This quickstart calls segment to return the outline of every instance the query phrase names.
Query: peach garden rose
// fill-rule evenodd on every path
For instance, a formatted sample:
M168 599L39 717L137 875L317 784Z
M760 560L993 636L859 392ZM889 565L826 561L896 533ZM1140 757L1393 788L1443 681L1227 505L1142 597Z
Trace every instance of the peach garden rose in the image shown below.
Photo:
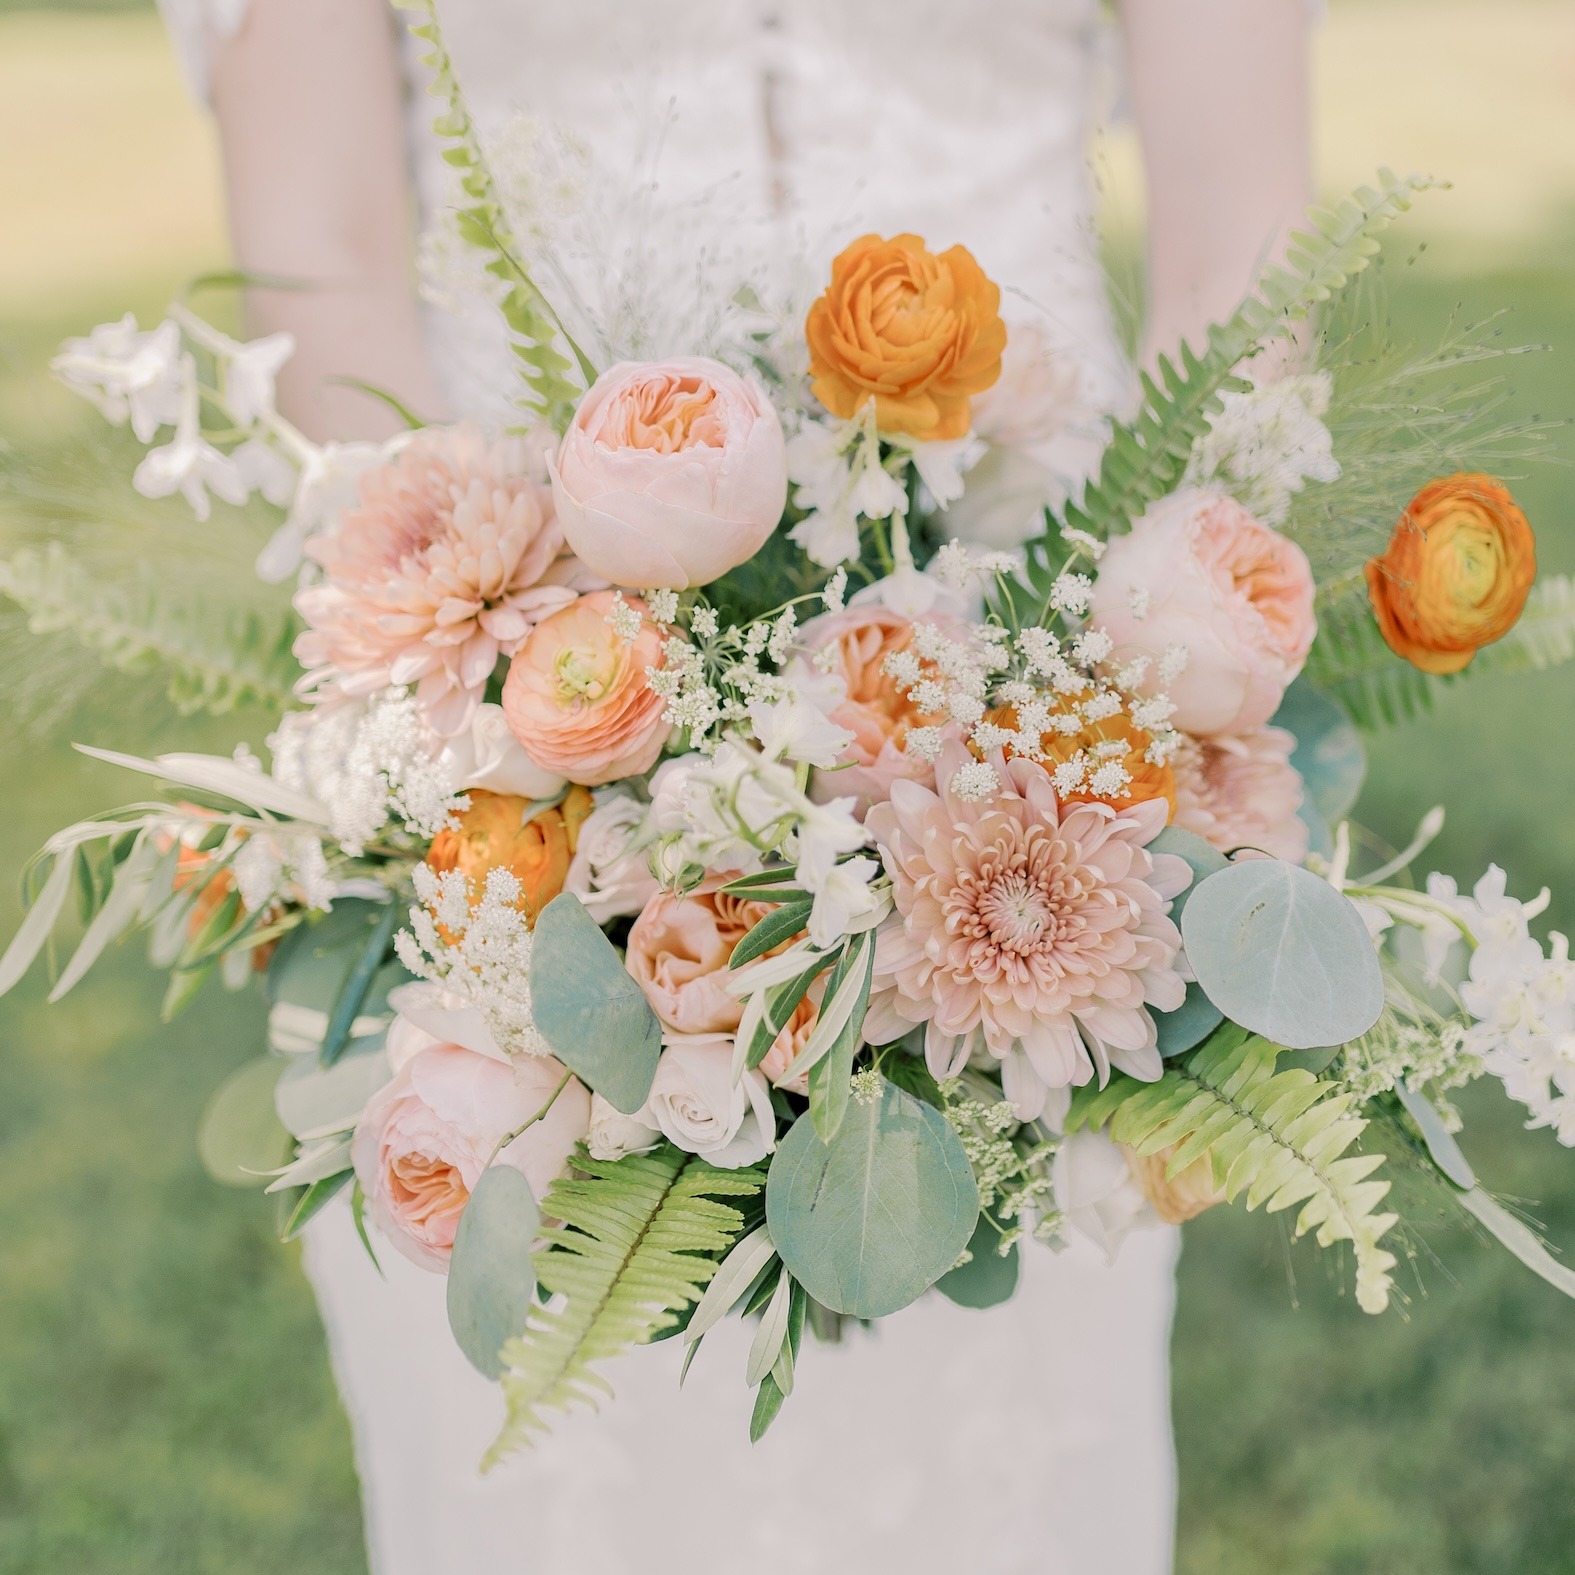
M759 387L713 359L689 357L654 363L619 363L602 374L583 399L550 467L553 491L564 535L583 562L616 585L680 589L706 584L752 557L780 523L787 496L786 447L776 411Z
M616 605L614 592L591 592L541 622L517 651L504 685L501 704L509 727L530 758L541 767L588 787L643 773L655 764L672 729L664 719L666 702L649 687L645 670L663 665L664 633L646 614L645 604L634 597L625 604L642 619L634 639L626 639L607 622Z
M1308 655L1316 630L1313 575L1305 554L1294 542L1260 523L1230 497L1190 488L1155 503L1126 535L1113 538L1100 562L1090 620L1114 640L1117 658L1150 657L1149 691L1165 687L1176 709L1170 720L1177 729L1198 736L1242 733L1268 722ZM1174 646L1186 651L1186 666L1167 686L1157 676L1157 663Z

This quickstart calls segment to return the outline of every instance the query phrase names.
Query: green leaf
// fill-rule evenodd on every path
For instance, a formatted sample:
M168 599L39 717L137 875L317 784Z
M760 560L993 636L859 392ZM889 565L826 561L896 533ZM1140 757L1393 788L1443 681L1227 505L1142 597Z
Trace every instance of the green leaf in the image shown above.
M595 1366L669 1329L700 1295L745 1227L744 1212L718 1200L752 1198L764 1183L758 1169L718 1170L666 1143L650 1153L610 1162L594 1160L582 1147L573 1158L574 1175L556 1181L540 1204L544 1216L560 1222L541 1231L545 1245L534 1254L537 1279L547 1299L531 1307L526 1332L505 1345L503 1387L509 1418L487 1458L488 1465L547 1430L544 1410L594 1403L610 1389Z
M266 990L271 1005L285 1003L330 1015L358 961L387 920L390 904L356 898L338 898L330 911L296 927L281 941L267 971ZM369 1016L386 1009L386 991L381 986L364 997L361 1005Z
M370 1241L366 1226L365 1215L366 1200L358 1177L353 1184L351 1202L352 1217L358 1237L373 1266L381 1277L383 1273L380 1263Z
M1396 1084L1395 1093L1419 1130L1432 1160L1440 1171L1460 1189L1469 1190L1476 1186L1475 1175L1453 1136L1444 1125L1431 1100L1422 1092L1414 1090L1402 1080Z
M268 1184L270 1172L287 1162L293 1151L292 1140L275 1111L274 1092L284 1065L278 1057L266 1056L248 1062L229 1076L211 1096L198 1124L197 1149L204 1168L215 1181L230 1187L262 1188Z
M286 1242L294 1239L317 1214L354 1179L354 1170L344 1169L330 1176L313 1181L306 1187L290 1212L280 1233L281 1239Z
M319 1055L321 1066L330 1067L338 1060L350 1038L352 1026L367 1002L375 977L386 959L399 914L398 905L390 899L372 925L359 953L355 955L335 998Z
M812 902L787 902L758 921L735 947L729 961L729 969L736 969L764 955L783 942L792 939L804 929L812 908Z
M767 1374L757 1391L750 1424L749 1436L751 1443L758 1443L768 1430L781 1410L785 1397L781 1388L773 1375Z
M1001 1226L985 1211L981 1211L978 1223L968 1244L970 1259L949 1271L936 1282L936 1288L950 1300L963 1307L981 1309L1004 1303L1014 1294L1019 1280L1020 1258L1018 1244L1014 1241L1004 1256L998 1249L1003 1234Z
M836 1028L835 1036L824 1056L813 1063L809 1073L809 1112L822 1143L831 1143L845 1118L855 1057L863 1041L862 1032L874 970L874 938L867 933L849 946L829 980L822 1008L827 1028ZM806 1059L815 1047L813 1033L800 1059ZM853 992L851 1006L844 1005L847 992ZM845 1009L846 1013L837 1027L838 1017Z
M1290 762L1302 778L1310 804L1328 827L1334 827L1347 818L1355 804L1366 773L1366 752L1360 736L1346 712L1305 677L1298 677L1289 687L1270 725L1288 730L1297 741Z
M1478 1186L1460 1194L1460 1203L1525 1265L1567 1296L1575 1297L1575 1271L1554 1259L1533 1231Z
M727 1255L696 1307L685 1331L686 1341L696 1343L719 1322L749 1289L776 1255L767 1226L762 1225L740 1240Z
M1158 1048L1162 1058L1182 1054L1199 1045L1223 1021L1223 1015L1196 982L1188 982L1183 1005L1171 1012L1152 1011L1158 1035ZM1150 853L1165 853L1184 858L1194 872L1191 885L1172 900L1170 918L1179 924L1188 901L1203 879L1227 867L1229 861L1220 851L1200 837L1179 827L1166 827L1148 846Z
M532 1006L537 1026L559 1059L619 1111L630 1115L642 1107L649 1093L661 1048L661 1026L637 981L628 972L614 947L574 894L565 892L551 900L536 921L530 969Z
M816 1300L836 1311L864 1318L882 1317L912 1302L955 1264L973 1232L979 1212L978 1190L960 1139L939 1112L887 1082L878 1101L854 1102L830 1146L822 1142L807 1114L794 1124L773 1158L767 1188L767 1220L783 1264Z
M0 960L0 995L7 993L24 975L47 940L71 892L75 850L66 850L55 855L49 878Z
M504 1370L500 1354L507 1341L525 1332L536 1286L532 1254L540 1223L540 1213L526 1178L510 1165L494 1164L481 1175L460 1218L447 1279L447 1312L457 1344L473 1366L487 1378L497 1380Z
M1282 1046L1299 1049L1342 1044L1358 1038L1376 1022L1384 1003L1384 984L1376 950L1356 906L1326 882L1307 871L1277 859L1244 859L1206 878L1190 897L1181 921L1188 959L1205 994L1227 1017Z
M356 1121L370 1096L387 1082L392 1072L380 1043L366 1050L356 1049L326 1069L306 1054L289 1058L274 1090L274 1105L281 1123L295 1138L349 1128Z

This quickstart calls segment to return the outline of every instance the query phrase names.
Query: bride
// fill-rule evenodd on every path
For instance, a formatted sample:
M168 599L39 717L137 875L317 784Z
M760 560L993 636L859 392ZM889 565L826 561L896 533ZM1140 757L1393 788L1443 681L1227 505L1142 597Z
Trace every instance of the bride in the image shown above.
M502 1416L499 1394L468 1367L447 1332L443 1281L385 1249L380 1275L356 1240L347 1209L328 1209L307 1233L305 1260L354 1432L373 1575L573 1575L965 1571L972 1575L1158 1575L1171 1567L1174 1494L1167 1355L1178 1235L1165 1225L1132 1232L1108 1263L1093 1228L1064 1254L1026 1250L1021 1293L986 1319L936 1296L814 1355L772 1432L750 1447L742 1327L719 1329L679 1392L677 1341L635 1351L609 1373L617 1395L599 1414L565 1417L547 1441L483 1479L475 1467ZM994 489L996 507L957 526L1002 546L1078 478L1097 450L1099 417L1122 406L1131 375L1115 344L1095 245L1086 143L1108 27L1096 0L608 0L438 0L438 15L469 105L518 210L512 216L546 288L606 358L676 349L641 303L705 284L801 308L804 284L781 260L804 259L811 291L835 251L859 233L915 231L937 248L962 242L1004 287L1016 353L988 419L1028 429L1032 460ZM290 417L317 438L381 437L399 423L355 383L388 389L421 415L508 419L509 351L482 283L448 232L450 194L415 53L380 0L161 0L190 74L218 115L238 265L311 288L252 292L252 326L297 337L279 392ZM1229 312L1308 199L1305 0L1121 0L1125 91L1141 137L1148 184L1149 290L1145 355ZM413 206L424 226L425 305L413 284ZM639 288L681 257L667 290Z

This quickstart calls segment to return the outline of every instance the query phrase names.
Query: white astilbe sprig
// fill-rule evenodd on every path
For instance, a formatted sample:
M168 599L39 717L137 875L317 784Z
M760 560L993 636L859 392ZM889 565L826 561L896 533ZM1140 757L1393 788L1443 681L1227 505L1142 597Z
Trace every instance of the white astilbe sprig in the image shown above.
M395 939L397 955L411 973L441 987L450 996L479 1011L500 1050L508 1054L548 1055L552 1051L535 1025L529 979L533 941L526 916L519 907L522 887L513 872L498 866L490 870L479 902L472 908L470 882L459 869L437 874L423 863L415 865L412 876L420 905L410 908L410 930L400 932Z

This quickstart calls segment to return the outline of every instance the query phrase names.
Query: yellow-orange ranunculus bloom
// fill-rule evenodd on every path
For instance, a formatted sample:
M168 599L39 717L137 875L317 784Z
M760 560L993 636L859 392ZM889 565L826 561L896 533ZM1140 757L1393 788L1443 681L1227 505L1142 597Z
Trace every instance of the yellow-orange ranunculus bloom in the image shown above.
M1224 1191L1215 1184L1212 1162L1207 1152L1168 1180L1165 1173L1176 1146L1172 1145L1152 1155L1140 1157L1129 1148L1124 1150L1133 1179L1165 1224L1178 1225L1196 1217L1224 1199Z
M1046 731L1039 740L1046 769L1051 772L1082 752L1092 772L1095 765L1114 759L1127 771L1129 779L1120 795L1100 794L1087 788L1056 794L1062 804L1103 802L1118 808L1143 801L1165 799L1172 820L1177 806L1175 774L1170 764L1152 764L1146 757L1153 736L1135 725L1125 712L1120 712L1094 722L1083 721L1077 733ZM1017 709L1007 705L990 714L988 720L1015 731L1019 726ZM1125 746L1119 753L1111 746L1118 744ZM1009 759L1013 752L1008 746L1006 753Z
M877 429L929 442L965 437L971 424L970 400L997 382L1007 335L999 314L1000 292L962 245L935 256L916 235L904 234L888 239L866 234L834 259L829 287L811 308L806 325L813 393L833 415L851 419L874 399Z
M1423 671L1442 675L1464 669L1479 648L1503 637L1519 618L1536 573L1535 540L1530 524L1505 487L1487 475L1464 473L1431 482L1416 495L1403 514L1383 555L1365 565L1371 603L1383 637L1393 650Z
M522 889L521 905L531 924L563 887L577 843L579 827L594 806L590 793L581 786L571 787L561 803L526 819L529 801L521 797L473 789L467 793L471 806L460 815L458 828L441 831L431 845L425 862L438 874L459 868L470 882L472 903L479 902L489 870L504 866L519 879Z

